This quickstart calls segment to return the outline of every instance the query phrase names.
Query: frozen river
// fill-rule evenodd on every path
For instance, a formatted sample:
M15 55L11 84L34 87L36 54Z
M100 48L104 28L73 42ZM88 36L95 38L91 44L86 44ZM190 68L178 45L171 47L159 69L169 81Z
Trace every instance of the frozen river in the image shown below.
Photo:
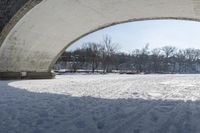
M48 80L34 80L12 81L0 81L0 133L200 133L200 75L126 75L110 74L108 75L73 75L57 76L56 79Z

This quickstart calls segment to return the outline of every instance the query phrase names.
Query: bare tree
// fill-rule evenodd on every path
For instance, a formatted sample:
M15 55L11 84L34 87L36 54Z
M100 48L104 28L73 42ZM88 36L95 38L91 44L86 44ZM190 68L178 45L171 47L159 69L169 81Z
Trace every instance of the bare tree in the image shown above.
M181 73L185 72L186 68L186 58L185 51L183 50L178 50L178 52L176 54L176 61L178 65L177 71L180 73Z
M165 46L161 48L163 49L162 50L166 59L165 58L164 67L165 70L163 71L168 71L170 65L173 64L174 67L176 65L174 64L175 62L169 59L169 58L174 56L177 50L177 48L172 46Z
M152 55L154 55L159 56L161 53L161 49L159 48L155 48L151 50Z
M137 72L141 73L142 72L147 72L149 71L148 67L149 59L148 61L149 57L149 44L147 44L140 50L141 49L136 49L133 51L133 55L135 59L135 68L137 68Z
M76 71L80 68L81 64L78 60L79 60L78 57L79 59L79 55L72 55L71 58L72 58L71 67L72 72L78 72Z
M132 54L123 53L118 51L118 44L112 42L111 37L105 36L101 43L89 42L91 43L85 43L83 47L72 52L65 52L60 58L57 63L63 64L63 68L67 67L71 69L75 72L79 69L90 69L94 72L98 69L102 69L104 73L108 72L112 72L112 70L120 70L123 74L124 72L139 73L200 73L200 50L191 48L185 49L178 49L174 47L170 46L166 46L161 48L157 48L150 51L149 48L149 44L145 45L142 49L134 49Z
M101 44L101 48L100 50L102 55L101 56L102 60L103 72L106 73L104 72L108 72L112 71L110 67L110 66L113 62L112 57L117 51L119 47L119 45L112 42L112 40L110 36L106 35L103 39L102 43Z
M161 62L160 58L161 50L160 48L156 48L152 50L151 49L152 57L151 55L152 59L151 57L152 67L152 71L155 73L159 72L159 68L162 66L160 66Z
M91 42L93 43L87 43L83 46L83 50L84 48L86 52L84 53L86 53L85 57L91 65L92 71L94 73L96 69L97 69L99 65L100 55L100 50L101 46L99 44L95 43Z
M170 46L164 46L163 48L162 46L162 50L164 53L166 58L170 58L169 57L174 55L177 49L176 47Z

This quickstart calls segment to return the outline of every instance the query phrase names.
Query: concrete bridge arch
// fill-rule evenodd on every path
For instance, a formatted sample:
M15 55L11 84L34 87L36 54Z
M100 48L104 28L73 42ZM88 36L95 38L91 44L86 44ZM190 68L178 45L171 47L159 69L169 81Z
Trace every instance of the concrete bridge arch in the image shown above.
M176 19L200 21L200 0L165 0L167 1L159 0L58 0L60 1L52 0L31 0L25 5L25 9L22 8L22 13L18 12L11 20L9 24L5 27L1 34L0 41L0 78L4 79L19 78L52 78L51 69L57 59L67 47L80 38L90 33L109 26L122 23L142 20L157 19Z

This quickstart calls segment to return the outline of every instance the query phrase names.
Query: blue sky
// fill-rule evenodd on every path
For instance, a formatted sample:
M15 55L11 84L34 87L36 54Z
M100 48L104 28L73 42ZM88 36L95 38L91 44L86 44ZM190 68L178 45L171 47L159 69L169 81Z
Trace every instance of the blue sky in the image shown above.
M175 46L179 48L200 48L200 23L198 22L191 21L173 20L150 20L146 21L140 21L121 24L106 28L102 30L92 33L76 42L66 50L73 50L79 47L84 43L89 42L101 42L103 36L108 35L112 38L113 43L118 43L120 47L120 51L126 52L130 52L134 49L136 48L140 48L144 47L145 44L149 43L150 45L150 49L156 48L168 45L173 46Z

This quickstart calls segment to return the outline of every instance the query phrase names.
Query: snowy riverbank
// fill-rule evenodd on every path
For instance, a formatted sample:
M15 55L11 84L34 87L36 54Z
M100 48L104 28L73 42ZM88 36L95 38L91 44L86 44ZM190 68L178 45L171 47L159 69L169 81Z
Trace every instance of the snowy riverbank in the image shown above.
M200 75L127 75L109 74L107 75L73 75L57 76L56 79L48 80L34 80L12 81L0 81L0 132L5 133L69 133L126 133L200 133Z

